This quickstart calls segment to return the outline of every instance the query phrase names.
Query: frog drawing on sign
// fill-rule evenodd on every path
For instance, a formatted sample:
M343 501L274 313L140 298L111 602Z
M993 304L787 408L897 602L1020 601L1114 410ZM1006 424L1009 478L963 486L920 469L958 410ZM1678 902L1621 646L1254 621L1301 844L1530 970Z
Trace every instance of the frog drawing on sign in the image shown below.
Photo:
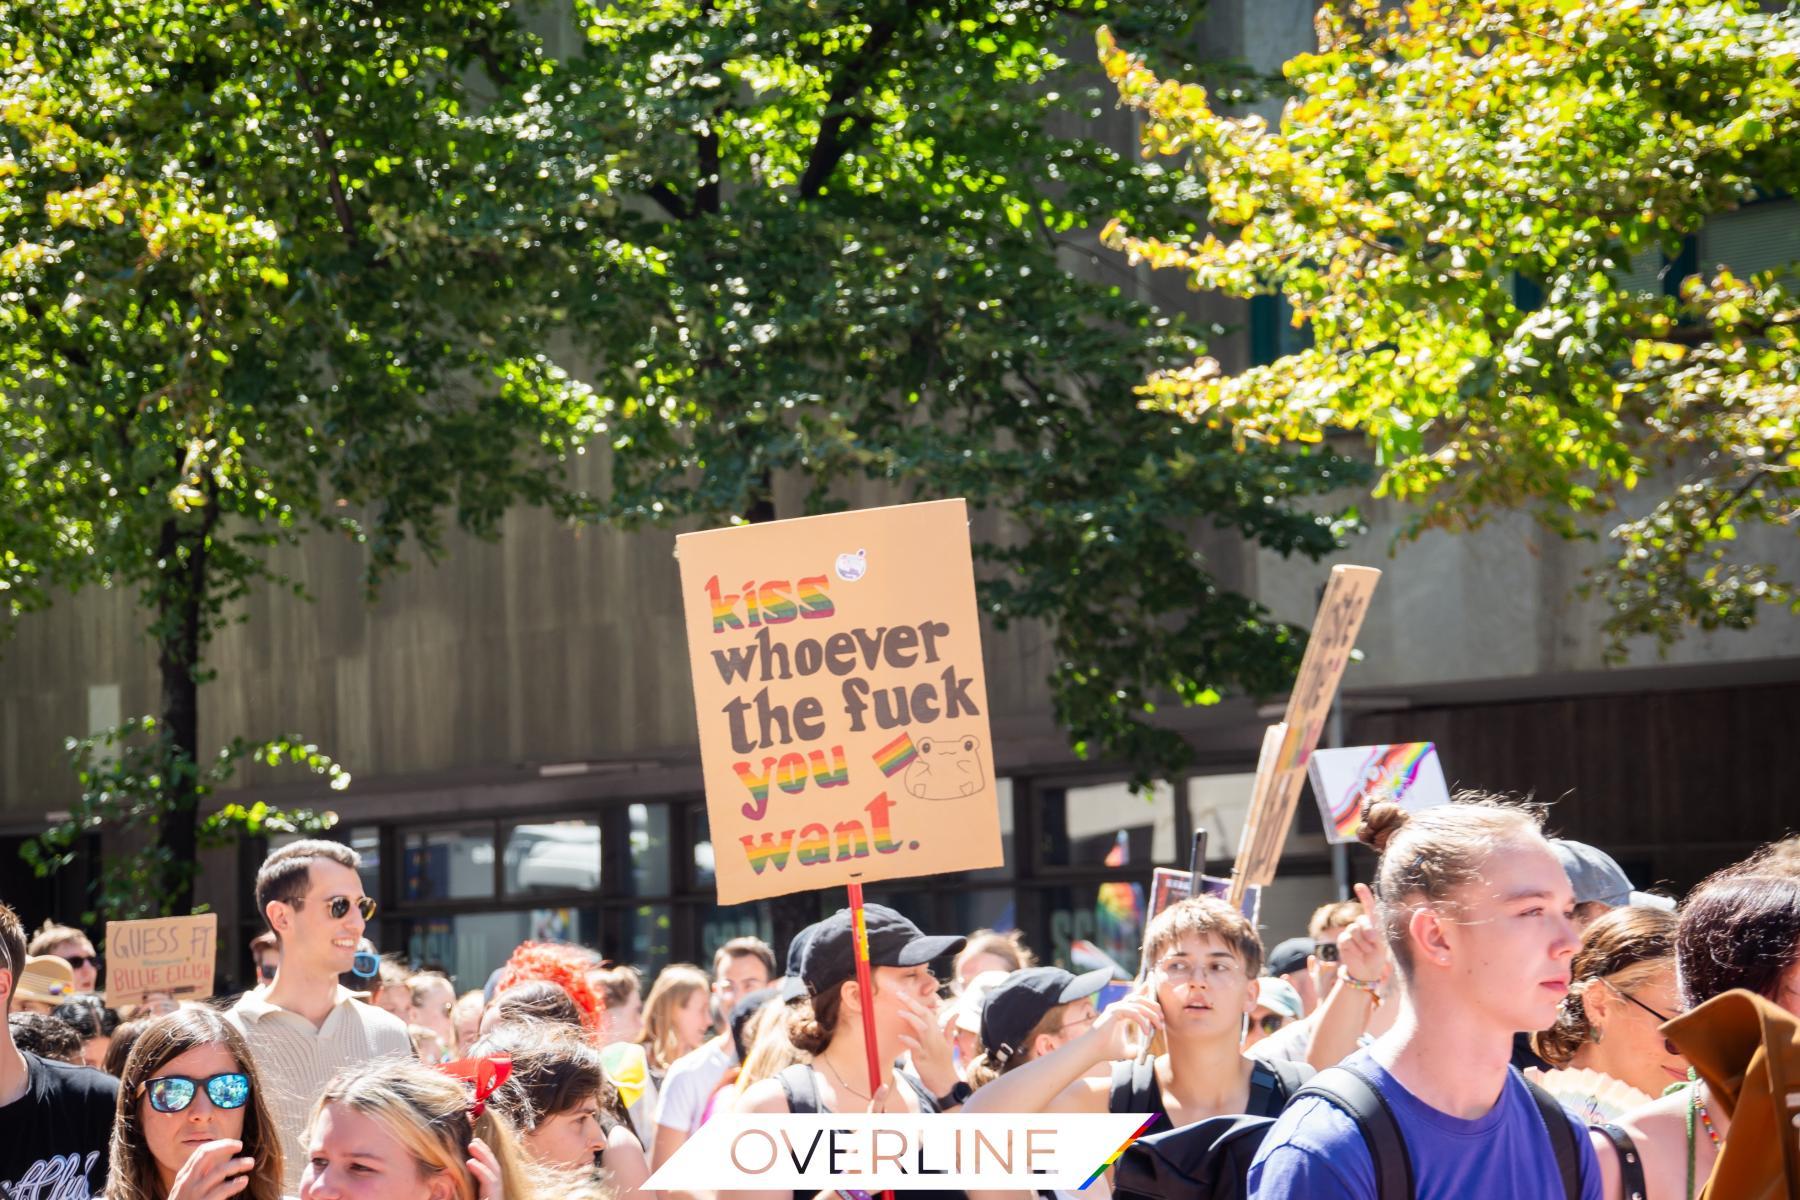
M903 786L908 795L925 800L952 800L976 794L984 785L984 774L979 754L980 740L973 736L926 736L916 740L917 755L905 772Z

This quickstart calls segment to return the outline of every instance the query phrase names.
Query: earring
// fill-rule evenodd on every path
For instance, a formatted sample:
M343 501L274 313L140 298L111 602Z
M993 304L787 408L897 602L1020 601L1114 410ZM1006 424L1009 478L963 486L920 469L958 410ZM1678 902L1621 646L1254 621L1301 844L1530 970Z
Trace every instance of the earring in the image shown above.
M1596 1026L1592 1030L1590 1040L1593 1044L1598 1045L1603 1041L1604 1031L1603 1027Z

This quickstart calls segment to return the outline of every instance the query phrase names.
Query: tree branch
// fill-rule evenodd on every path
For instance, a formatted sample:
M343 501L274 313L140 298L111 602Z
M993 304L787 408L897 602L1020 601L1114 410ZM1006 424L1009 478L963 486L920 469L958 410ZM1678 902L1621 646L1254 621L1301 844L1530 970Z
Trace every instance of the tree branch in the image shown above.
M698 177L692 209L694 213L717 214L720 210L720 150L716 119L723 111L722 106L703 129L696 134L696 148L698 167Z
M842 159L852 147L863 126L863 118L848 111L849 102L864 90L877 72L882 57L903 28L903 20L923 6L908 4L902 7L901 18L888 18L872 23L868 35L855 53L843 64L834 80L822 114L820 134L813 147L799 185L800 196L813 199L820 193Z
M646 189L646 194L672 216L679 220L689 220L693 215L679 195L668 184L656 183Z

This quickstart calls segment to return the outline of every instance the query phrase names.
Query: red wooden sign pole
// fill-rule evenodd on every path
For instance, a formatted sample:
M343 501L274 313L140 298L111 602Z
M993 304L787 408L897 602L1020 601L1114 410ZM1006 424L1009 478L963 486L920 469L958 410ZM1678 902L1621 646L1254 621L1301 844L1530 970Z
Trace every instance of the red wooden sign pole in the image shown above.
M856 978L859 989L862 1027L865 1042L870 1094L872 1098L881 1085L881 1072L873 1009L872 975L864 912L864 899L861 883L847 883L848 900L853 922ZM883 1190L883 1200L893 1200L892 1190Z

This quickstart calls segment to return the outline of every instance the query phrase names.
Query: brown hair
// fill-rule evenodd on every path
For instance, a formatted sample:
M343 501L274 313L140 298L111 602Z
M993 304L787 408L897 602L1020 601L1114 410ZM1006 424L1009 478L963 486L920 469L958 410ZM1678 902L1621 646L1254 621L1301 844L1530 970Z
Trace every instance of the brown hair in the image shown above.
M122 1077L125 1064L137 1039L152 1022L150 1017L121 1022L114 1031L104 1059L104 1072L116 1078Z
M978 1089L1016 1067L1032 1059L1031 1048L1039 1036L1056 1034L1066 1022L1071 1008L1084 1002L1076 1000L1052 1008L1025 1036L1019 1051L1000 1059L995 1052L984 1045L970 1063L967 1072L967 1082L971 1088Z
M6 1009L10 1010L18 981L18 976L24 966L27 955L27 949L22 925L14 911L4 903L0 903L0 952L5 958L0 964L0 968L8 971L12 979L6 999Z
M281 847L266 857L258 870L254 888L258 915L266 921L268 904L275 902L290 904L303 897L309 882L311 865L318 860L331 861L355 870L360 869L361 859L353 849L336 842L317 839L304 839Z
M468 1053L477 1056L508 1055L512 1062L510 1078L490 1099L520 1132L533 1130L551 1117L574 1108L592 1096L615 1122L622 1116L616 1094L606 1076L599 1050L587 1043L577 1028L532 1021L498 1026Z
M559 984L542 980L532 980L508 989L495 997L493 1005L499 1014L499 1023L534 1022L569 1025L577 1029L583 1028L580 1012L574 1001Z
M840 1019L843 983L825 991L798 1001L788 1011L788 1036L794 1047L809 1056L816 1057L829 1046Z
M1800 875L1800 834L1794 834L1762 846L1742 862L1727 868L1718 874L1761 875Z
M984 928L976 930L968 936L965 946L953 959L952 979L958 979L963 964L973 958L984 954L996 956L1006 962L1008 971L1014 971L1035 965L1036 958L1022 942L1022 933L1016 930L1004 932Z
M1260 975L1263 959L1263 947L1255 928L1239 909L1216 897L1208 895L1184 899L1165 909L1151 921L1145 933L1143 945L1143 962L1152 964L1185 937L1217 937L1240 958L1248 976L1253 979Z
M1727 868L1704 881L1684 902L1676 935L1676 948L1682 997L1687 1007L1694 1007L1728 990L1741 988L1775 1000L1783 977L1800 958L1800 876L1788 874L1740 874L1737 868Z
M694 965L683 963L666 966L658 975L645 1002L643 1030L638 1041L644 1048L650 1067L664 1071L682 1052L672 1014L696 992L710 992L710 979Z
M1582 935L1582 944L1572 961L1572 986L1563 999L1554 1025L1548 1030L1533 1034L1533 1045L1540 1057L1557 1067L1567 1066L1581 1046L1593 1040L1594 1031L1583 998L1590 989L1610 985L1625 995L1650 982L1657 973L1674 968L1677 917L1671 912L1645 907L1615 908L1588 926Z
M613 964L598 968L590 973L595 985L602 995L607 1009L625 1006L629 998L640 994L642 986L642 973L637 967L627 964Z
M80 1066L84 1063L81 1037L74 1027L50 1014L37 1012L19 1012L10 1014L8 1021L12 1043L21 1053L31 1053L43 1058Z
M110 1146L110 1179L105 1195L108 1200L155 1200L163 1194L154 1157L150 1152L140 1118L140 1087L176 1057L195 1048L222 1043L251 1084L241 1138L244 1155L256 1158L245 1188L238 1194L250 1200L280 1200L283 1175L281 1140L264 1100L263 1084L243 1035L215 1009L194 1005L145 1023L134 1043L119 1078L118 1099Z
M32 937L26 952L33 956L42 955L51 953L51 947L70 941L92 942L87 935L79 929L64 925L57 925L46 921Z
M1381 856L1371 888L1377 900L1377 917L1401 971L1409 974L1413 965L1408 931L1412 914L1420 908L1453 905L1455 892L1477 879L1497 844L1524 834L1541 839L1541 813L1537 809L1481 793L1459 791L1452 803L1412 813L1389 801L1365 804L1357 837Z
M768 944L755 936L742 936L726 941L715 953L713 961L713 972L716 977L728 961L746 957L756 957L765 967L766 978L773 980L777 974L774 954Z

